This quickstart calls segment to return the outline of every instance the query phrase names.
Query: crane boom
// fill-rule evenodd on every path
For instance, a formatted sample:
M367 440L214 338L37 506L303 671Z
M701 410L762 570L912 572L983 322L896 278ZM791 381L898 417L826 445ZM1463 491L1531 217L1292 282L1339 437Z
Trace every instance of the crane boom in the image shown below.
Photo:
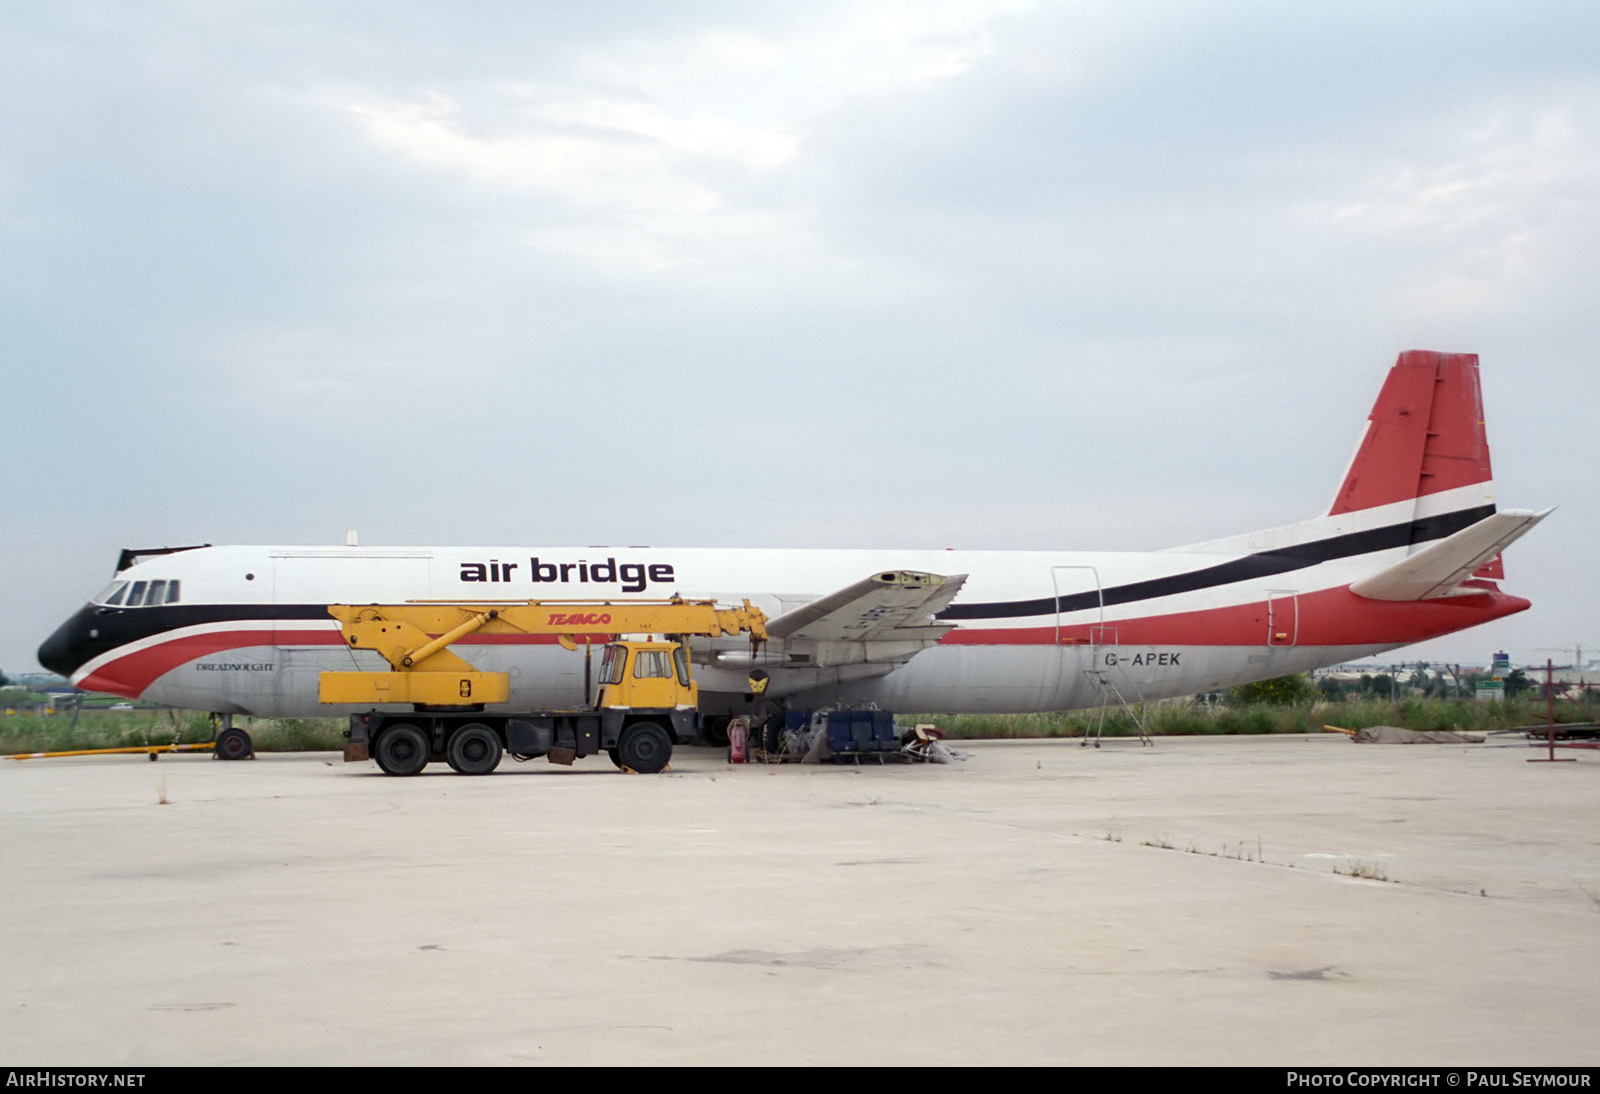
M565 648L576 649L580 641L608 641L621 634L694 635L712 637L748 634L757 645L766 638L766 616L746 600L737 608L721 608L716 601L674 598L668 600L592 601L415 601L390 605L330 605L327 611L339 621L346 646L378 652L391 665L391 672L322 672L318 696L323 703L362 704L410 703L433 707L459 707L506 702L509 697L509 674L480 672L448 647L472 633L555 635Z

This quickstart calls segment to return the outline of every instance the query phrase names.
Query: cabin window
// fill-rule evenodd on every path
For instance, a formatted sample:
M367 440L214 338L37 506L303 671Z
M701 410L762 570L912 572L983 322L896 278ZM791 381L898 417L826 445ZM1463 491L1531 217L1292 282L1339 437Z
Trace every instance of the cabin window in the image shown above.
M687 688L690 684L690 677L688 660L687 645L679 644L673 652L673 660L680 685Z
M667 653L663 651L641 650L635 654L634 677L639 678L671 678L672 671Z
M120 604L128 586L128 581L115 581L94 598L94 602L112 606Z
M626 650L622 647L612 645L607 646L602 660L599 677L601 684L615 685L622 683L626 657Z
M164 603L171 604L179 602L180 586L179 580L172 580L168 582L167 593Z
M165 591L167 583L165 580L155 580L150 583L144 602L146 606L153 606L163 603L165 599Z
M136 607L142 604L148 584L146 581L136 581L133 584L126 601L126 607Z

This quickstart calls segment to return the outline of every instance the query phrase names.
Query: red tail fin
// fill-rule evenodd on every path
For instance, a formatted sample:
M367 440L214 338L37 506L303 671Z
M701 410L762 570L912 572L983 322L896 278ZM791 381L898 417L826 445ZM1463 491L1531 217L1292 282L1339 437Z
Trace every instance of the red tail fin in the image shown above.
M1370 415L1369 424L1330 510L1331 516L1383 505L1493 480L1479 385L1477 355L1406 350L1392 368Z

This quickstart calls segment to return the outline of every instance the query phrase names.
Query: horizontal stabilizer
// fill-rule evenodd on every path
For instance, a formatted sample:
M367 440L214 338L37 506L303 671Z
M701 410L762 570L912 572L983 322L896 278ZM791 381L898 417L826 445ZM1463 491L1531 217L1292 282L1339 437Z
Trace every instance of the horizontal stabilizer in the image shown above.
M954 625L935 625L930 617L948 605L966 581L966 575L945 576L911 571L882 571L769 621L767 629L768 638L866 642L899 640L911 638L932 642Z
M1350 590L1369 599L1395 601L1425 600L1451 595L1458 585L1553 511L1506 510L1494 514L1422 549L1380 572L1351 584Z

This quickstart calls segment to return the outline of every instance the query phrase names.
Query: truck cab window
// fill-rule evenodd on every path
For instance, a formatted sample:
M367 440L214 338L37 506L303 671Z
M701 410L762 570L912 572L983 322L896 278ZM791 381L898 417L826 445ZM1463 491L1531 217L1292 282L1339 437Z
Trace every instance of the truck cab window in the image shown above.
M599 679L602 684L619 685L623 678L626 655L626 650L622 647L612 645L606 647L600 668Z
M636 653L634 674L636 678L669 678L672 674L666 653L662 651L643 650Z

